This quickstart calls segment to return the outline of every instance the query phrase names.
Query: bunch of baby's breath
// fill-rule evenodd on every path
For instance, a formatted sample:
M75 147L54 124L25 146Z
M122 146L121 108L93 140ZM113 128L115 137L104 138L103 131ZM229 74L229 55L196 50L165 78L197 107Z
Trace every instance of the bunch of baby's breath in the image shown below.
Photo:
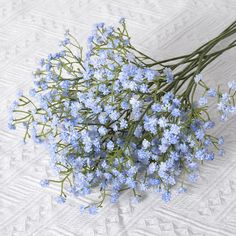
M225 121L230 114L236 114L235 98L236 90L236 85L234 81L229 83L229 92L223 93L220 88L209 88L202 77L201 72L204 68L224 52L236 46L236 40L232 40L222 49L215 50L216 46L225 39L235 38L236 28L236 21L220 34L190 54L161 61L156 61L138 50L131 44L125 21L121 19L119 27L106 27L103 23L97 24L88 40L88 50L84 52L76 39L67 31L64 39L61 43L62 49L59 53L49 54L48 58L40 60L40 67L34 74L34 86L30 91L30 98L19 92L17 100L12 103L9 127L13 129L20 124L25 127L24 141L31 137L36 143L44 142L47 146L51 156L51 167L62 177L58 180L46 179L41 181L41 185L47 187L52 181L61 185L61 191L56 200L60 203L65 202L68 192L79 198L90 194L95 187L99 187L102 199L87 206L81 206L82 211L87 208L91 214L96 213L97 207L101 207L106 197L113 203L117 202L120 195L124 190L131 190L133 194L132 203L138 202L143 192L151 188L161 193L164 201L169 201L171 197L171 187L180 182L179 192L186 191L183 180L186 176L189 181L196 181L200 163L206 160L213 160L216 149L221 156L224 152L222 148L225 139L210 134L209 129L213 128L215 124L212 120L208 111L207 101L211 98L216 98L221 119ZM196 102L195 93L199 87L202 91L202 96Z

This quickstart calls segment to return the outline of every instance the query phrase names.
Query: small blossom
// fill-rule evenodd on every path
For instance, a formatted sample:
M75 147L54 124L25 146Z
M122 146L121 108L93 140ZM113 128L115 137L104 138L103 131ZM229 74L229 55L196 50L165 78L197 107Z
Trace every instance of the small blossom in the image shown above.
M165 76L166 74L166 79L167 83L169 83L173 82L173 78L174 79L173 73L171 69L166 67L164 70Z
M88 208L89 213L92 215L96 214L98 210L97 207L98 206L92 205Z
M171 195L170 191L166 190L162 193L162 200L167 203L168 202L171 200Z
M224 143L224 138L221 136L218 140L218 144L221 145L225 144Z
M66 199L62 196L57 196L55 199L58 204L61 204L65 203Z
M107 144L107 149L109 150L113 150L114 148L114 143L111 141L110 140Z
M220 157L221 156L224 156L225 152L224 149L219 149L218 153Z
M144 139L142 143L143 148L146 149L149 147L150 147L150 142L145 139Z
M49 185L49 180L45 179L40 181L40 185L43 187L48 187Z
M85 207L84 205L80 205L79 209L80 211L80 213L84 213L86 208Z
M123 129L128 127L128 122L124 119L123 118L120 122L120 128Z
M134 204L138 204L140 201L140 197L139 196L135 196L131 198L131 203Z
M183 193L187 192L187 189L185 187L181 186L178 190L178 193Z
M161 109L161 105L156 103L151 106L153 107L151 107L154 112L159 112L163 109Z
M217 93L216 90L211 88L211 90L210 88L207 92L207 95L210 97L216 97Z

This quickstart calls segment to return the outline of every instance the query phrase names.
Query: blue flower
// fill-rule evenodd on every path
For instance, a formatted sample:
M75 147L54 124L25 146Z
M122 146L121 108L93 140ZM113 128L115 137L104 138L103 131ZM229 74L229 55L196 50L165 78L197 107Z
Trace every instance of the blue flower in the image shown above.
M154 103L151 107L154 112L160 112L162 110L161 105L162 104Z
M141 150L138 150L138 158L139 160L144 162L147 163L150 157L150 153L147 151L143 149L139 149Z
M29 94L31 95L29 96L35 97L36 93L37 93L35 89L30 89Z
M122 101L121 104L121 108L125 110L129 109L129 105L127 101Z
M204 134L203 130L198 130L194 133L196 134L196 138L199 140L203 140L205 136L205 132Z
M206 155L205 149L200 149L196 151L195 158L197 158L199 160L204 160L205 159L205 155Z
M131 198L131 203L134 204L138 204L140 202L141 198L139 196L135 196Z
M155 134L157 130L156 129L157 124L158 122L156 118L155 117L151 117L145 116L144 119L144 128L145 130L150 132L154 134Z
M187 192L187 189L185 187L181 186L178 190L178 193L183 193Z
M146 149L149 147L150 147L150 142L145 139L144 139L142 143L143 148Z
M84 213L85 209L86 209L84 205L80 205L79 209L80 211L80 213Z
M199 176L197 172L192 172L194 173L190 173L188 176L188 180L191 182L196 182Z
M157 165L155 163L151 163L148 167L148 172L149 174L153 174L157 169Z
M180 133L180 126L176 125L177 124L172 124L170 127L170 133L177 135Z
M128 186L129 187L133 189L135 188L137 184L136 183L136 182L133 178L129 177L126 179L126 183Z
M153 178L149 178L149 181L148 181L151 186L159 186L161 183L160 179Z
M101 133L99 134L103 136L107 134L108 131L105 127L101 126L98 130L98 132Z
M119 196L118 192L112 192L111 194L111 198L110 199L111 203L117 203L118 202Z
M157 123L158 123L158 124L161 128L165 128L168 124L168 119L164 118L166 117L162 117L160 118L159 119Z
M179 117L180 115L181 114L179 109L178 108L174 108L171 113L171 115L175 117Z
M53 66L49 63L47 63L46 65L45 63L45 67L46 71L48 71L49 72L52 67Z
M120 128L123 129L127 128L128 126L128 122L124 119L123 118L120 122Z
M117 111L112 111L109 116L111 119L112 120L114 121L118 119L120 115Z
M45 64L45 61L42 57L42 59L40 59L39 64L42 68Z
M172 70L170 68L166 67L164 70L165 76L166 74L166 79L167 83L169 83L173 82L174 78Z
M58 204L62 204L65 203L66 199L62 196L60 195L59 197L58 195L55 199Z
M134 132L135 137L139 138L140 136L141 138L142 132L142 128L139 124L139 127L138 125Z
M208 146L212 145L212 143L211 139L207 139L204 141L204 145L207 146Z
M16 109L19 103L19 102L20 101L16 100L12 102L9 108L10 113L11 112Z
M40 185L43 187L48 187L49 185L49 180L45 179L40 181Z
M157 72L153 70L149 69L145 69L145 76L149 82L153 81L155 77L157 74Z
M205 127L203 128L207 130L208 129L214 128L215 124L213 121L208 121L206 122L205 122L203 127Z
M106 123L108 119L107 120L107 115L103 113L100 113L98 117L98 119L101 124L105 124Z
M15 130L16 128L15 124L12 124L12 122L8 122L8 128L12 130Z
M207 95L210 97L216 97L217 93L215 89L210 88L207 92Z
M163 103L166 104L170 102L174 97L173 93L172 92L169 92L165 93L165 94L162 98Z
M109 150L113 150L114 148L114 143L111 141L110 140L107 144L107 149Z
M225 153L224 149L219 149L218 154L220 155L218 156L223 156Z
M148 93L149 92L148 85L144 84L142 84L141 86L140 84L139 91L143 93Z
M218 144L221 145L225 144L224 143L224 138L221 136L218 140Z
M206 160L213 160L215 155L214 154L213 152L209 152L211 153L207 153L205 157Z
M177 98L174 98L172 101L173 105L177 107L179 107L181 105L181 101Z
M96 214L98 210L96 205L92 205L88 208L88 212L92 215Z
M162 200L165 202L169 202L171 199L171 192L168 190L164 190L162 194Z
M62 46L66 46L66 45L70 44L70 39L69 38L65 38L61 43Z
M138 170L136 166L130 166L127 172L127 173L129 177L133 177L137 172Z
M104 105L104 110L106 113L108 115L112 113L114 109L114 107L110 105L106 105L105 107Z

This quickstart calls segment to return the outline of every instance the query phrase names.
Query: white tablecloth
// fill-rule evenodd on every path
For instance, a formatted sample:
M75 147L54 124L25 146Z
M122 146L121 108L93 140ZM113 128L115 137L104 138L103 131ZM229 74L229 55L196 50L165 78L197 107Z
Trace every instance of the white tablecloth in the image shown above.
M16 132L9 131L7 127L7 107L14 98L17 89L27 90L32 84L31 73L35 68L40 58L44 57L51 52L58 50L58 41L63 38L64 31L68 28L84 44L93 24L102 21L111 24L118 22L121 16L126 17L132 41L138 48L156 58L161 59L186 53L191 51L216 35L236 18L236 0L230 0L84 0L47 0L0 0L0 131L0 236L78 236L109 235L136 236L140 235L171 236L186 236L190 235L199 236L231 236L236 235L236 132L235 120L231 119L226 126L219 125L215 133L224 135L226 140L226 155L204 164L201 169L201 177L197 184L188 184L188 192L182 195L178 195L168 204L163 203L157 193L149 193L139 205L131 205L129 201L129 193L125 193L121 198L119 203L115 205L106 202L104 208L96 216L81 215L78 207L80 202L86 202L90 199L77 199L70 198L65 205L56 205L53 199L59 190L54 186L43 190L39 185L39 180L50 175L50 169L48 165L48 155L43 146L31 144L23 145L19 142L21 135L20 129ZM229 80L236 79L236 55L235 50L224 55L204 71L205 80L213 84L217 82L223 84Z

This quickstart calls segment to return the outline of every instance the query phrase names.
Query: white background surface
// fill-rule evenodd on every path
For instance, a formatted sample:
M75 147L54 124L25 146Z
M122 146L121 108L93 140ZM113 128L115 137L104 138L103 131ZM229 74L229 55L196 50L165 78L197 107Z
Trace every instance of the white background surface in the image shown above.
M103 210L95 216L85 215L80 215L78 207L79 203L89 201L89 199L71 199L64 205L56 205L53 200L57 192L57 188L42 189L38 183L41 178L45 178L49 175L48 156L43 146L36 146L31 143L23 145L19 142L21 130L14 132L10 131L6 128L7 118L7 107L19 88L25 89L31 86L31 72L35 69L39 59L58 49L58 41L63 38L64 30L68 28L83 44L91 30L92 25L97 22L103 21L110 24L117 22L121 16L126 17L132 41L138 48L156 58L162 59L190 52L203 43L215 36L236 18L236 0L230 0L123 0L84 0L80 1L58 0L0 0L0 151L0 236L80 236L109 235L136 236L140 235L171 236L186 236L190 235L199 236L236 236L236 123L233 119L228 122L226 126L219 126L215 133L224 135L226 139L226 155L222 158L217 157L213 162L206 163L201 169L201 177L198 183L194 185L188 185L189 189L187 194L175 196L172 202L168 204L164 204L156 193L149 193L140 204L133 206L129 203L128 192L122 196L119 204L113 205L107 202ZM218 83L223 84L227 81L236 79L236 50L224 55L204 71L205 80L213 84Z

